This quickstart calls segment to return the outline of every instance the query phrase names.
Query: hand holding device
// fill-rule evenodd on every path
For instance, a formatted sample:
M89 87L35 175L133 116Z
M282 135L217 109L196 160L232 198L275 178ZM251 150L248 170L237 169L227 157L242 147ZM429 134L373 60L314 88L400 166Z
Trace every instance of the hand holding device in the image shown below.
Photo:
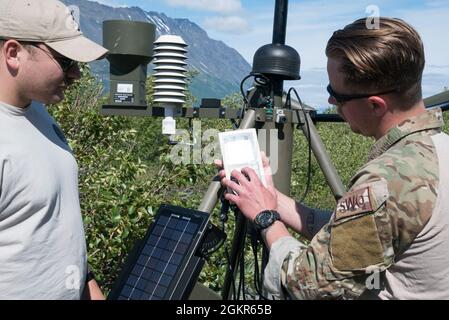
M249 167L256 171L256 173L264 185L267 186L257 138L256 130L253 127L252 129L238 130L219 133L219 138L223 161L223 165L227 179L231 179L231 173L234 169L240 171L245 167Z

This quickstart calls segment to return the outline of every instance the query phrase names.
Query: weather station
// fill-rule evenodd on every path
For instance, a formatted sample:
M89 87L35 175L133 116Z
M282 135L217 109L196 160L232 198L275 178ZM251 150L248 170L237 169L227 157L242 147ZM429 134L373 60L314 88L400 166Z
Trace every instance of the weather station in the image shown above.
M226 119L238 124L238 130L256 129L259 141L265 141L260 148L269 156L275 156L283 161L273 177L275 187L285 194L290 195L292 162L293 134L296 129L301 129L308 142L309 163L313 153L336 200L345 193L344 186L315 127L316 122L344 121L337 114L320 114L313 108L304 104L294 88L284 90L285 82L300 79L300 56L295 49L285 44L288 12L288 0L276 0L275 5L272 42L255 51L251 73L242 80L241 88L244 104L238 109L222 107L220 101L205 98L199 108L188 108L184 106L185 100L188 46L181 37L174 35L162 36L155 40L155 27L152 23L115 20L103 22L104 46L111 52L107 58L110 64L110 93L108 103L100 108L103 115L163 117L163 134L169 137L176 133L176 118L201 119ZM230 299L238 297L234 287L243 256L247 236L253 234L252 227L237 209L222 200L223 191L218 176L214 176L198 208L182 208L167 204L160 207L144 238L138 242L130 254L108 299L154 300L159 299ZM196 281L206 260L227 240L232 242L228 266L220 296ZM219 202L222 206L220 211L224 221L229 209L235 212L235 225L232 237L228 237L224 231L211 223L210 216ZM146 98L147 67L152 60L155 66L153 105L148 105ZM449 92L425 99L426 107L440 107L444 110L449 109ZM267 252L265 248L260 268L262 272L267 260ZM250 78L254 81L250 89L244 90L244 82ZM272 148L269 139L276 139L276 148ZM255 287L261 288L261 279L257 279ZM255 268L259 268L259 262L255 261ZM266 132L276 133L265 136Z

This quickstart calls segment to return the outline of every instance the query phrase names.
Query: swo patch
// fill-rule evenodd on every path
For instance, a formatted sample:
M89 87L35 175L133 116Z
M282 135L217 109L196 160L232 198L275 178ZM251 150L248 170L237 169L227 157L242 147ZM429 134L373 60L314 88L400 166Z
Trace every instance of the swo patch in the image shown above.
M385 200L387 195L385 192L386 185L384 181L380 181L372 186L366 185L346 194L343 198L338 201L337 207L335 213L334 225L331 226L331 234L330 247L332 262L333 266L337 269L343 271L363 269L369 266L380 264L384 261L383 249L376 225L374 213Z
M366 187L348 193L342 198L338 202L335 215L335 221L345 218L364 213L373 211L373 207L371 203L370 188Z

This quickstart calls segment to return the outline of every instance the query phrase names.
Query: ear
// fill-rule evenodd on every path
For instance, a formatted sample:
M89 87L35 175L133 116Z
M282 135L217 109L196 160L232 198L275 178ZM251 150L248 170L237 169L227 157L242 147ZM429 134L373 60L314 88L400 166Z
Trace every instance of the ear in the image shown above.
M5 58L5 62L8 69L12 71L16 71L19 69L20 63L20 57L22 53L24 50L20 43L15 40L7 40L4 44L2 50L3 55Z
M378 117L382 117L388 110L389 109L387 100L384 99L378 96L373 96L368 98L371 106L371 109L374 115Z

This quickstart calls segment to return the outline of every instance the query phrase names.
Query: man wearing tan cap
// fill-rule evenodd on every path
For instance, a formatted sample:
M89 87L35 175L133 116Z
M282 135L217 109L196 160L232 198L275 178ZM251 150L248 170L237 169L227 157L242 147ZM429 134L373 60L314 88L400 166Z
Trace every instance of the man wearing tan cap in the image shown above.
M70 11L64 4L55 0L0 0L0 299L79 299L85 297L99 299L104 298L95 280L88 280L87 251L78 193L78 167L65 138L55 121L48 113L43 105L61 102L65 89L81 76L77 62L89 62L104 57L107 50L84 37Z

